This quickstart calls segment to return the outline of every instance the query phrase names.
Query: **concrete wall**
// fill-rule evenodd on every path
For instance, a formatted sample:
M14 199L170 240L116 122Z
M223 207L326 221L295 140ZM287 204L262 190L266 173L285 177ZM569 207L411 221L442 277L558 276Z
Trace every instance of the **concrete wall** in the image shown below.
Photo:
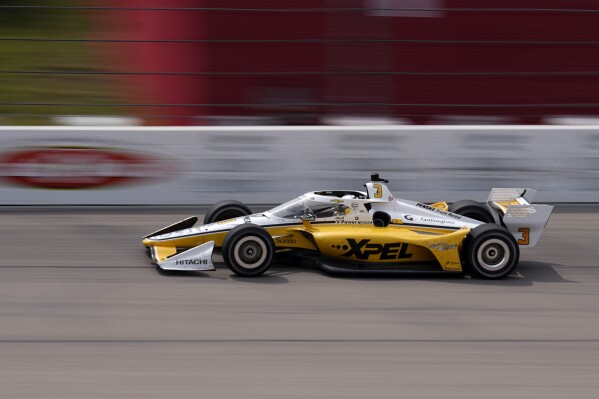
M142 205L210 204L223 199L236 199L249 203L269 204L282 202L307 191L332 188L361 189L372 171L391 181L390 187L397 197L425 201L469 199L485 200L491 187L531 187L540 191L534 202L599 202L599 127L473 126L454 127L406 126L379 127L323 127L127 128L4 127L0 129L0 205Z

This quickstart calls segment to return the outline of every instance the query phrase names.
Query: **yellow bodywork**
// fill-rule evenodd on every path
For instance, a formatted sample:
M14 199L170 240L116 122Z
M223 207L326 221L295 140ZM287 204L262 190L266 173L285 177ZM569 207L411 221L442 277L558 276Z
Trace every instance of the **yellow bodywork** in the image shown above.
M448 211L449 208L447 202L443 201L442 202L438 202L430 205L431 207L439 209L444 211Z
M437 260L444 270L453 271L461 271L461 263L459 255L459 250L464 239L471 229L465 228L440 235L428 229L415 229L402 226L390 226L386 228L365 225L346 228L341 235L338 226L320 226L313 228L310 232L317 244L322 255L329 258L364 263L407 263Z
M312 224L305 222L303 224L269 227L264 228L272 236L277 250L300 249L318 251L323 257L337 260L364 263L408 263L430 261L437 261L445 271L462 271L459 255L463 241L471 229L466 227L456 230L390 225L386 227L376 227L372 225L364 225ZM221 248L227 231L198 234L186 237L163 240L154 240L147 238L142 241L145 246L152 247L157 259L163 260L177 252L177 248L191 248L214 240L216 248Z
M155 246L153 249L154 253L154 255L157 261L161 262L165 260L169 257L176 254L178 252L177 251L176 247Z

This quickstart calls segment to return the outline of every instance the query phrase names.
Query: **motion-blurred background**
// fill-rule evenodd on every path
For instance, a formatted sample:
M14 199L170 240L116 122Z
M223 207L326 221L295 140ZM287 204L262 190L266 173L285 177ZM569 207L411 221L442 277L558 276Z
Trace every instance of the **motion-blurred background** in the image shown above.
M597 92L599 88L599 4L593 0L254 0L0 0L0 123L7 125L70 125L93 124L150 125L241 125L466 124L595 124L599 111Z
M0 387L0 398L87 399L288 398L461 398L597 399L599 390L599 280L597 235L599 188L599 0L0 0ZM538 188L535 203L559 203L538 246L523 252L516 273L501 281L415 276L398 278L327 275L304 264L302 268L278 264L265 277L251 279L234 277L220 261L214 273L159 273L145 256L139 237L194 214L201 218L207 206L228 198L243 201L257 212L315 189L360 189L374 171L380 173L396 197L424 201L485 200L492 187Z
M588 0L252 0L0 0L0 173L0 204L207 204L230 197L254 203L278 203L305 191L325 187L360 188L373 170L383 174L401 196L429 201L462 199L465 194L482 201L492 187L538 187L541 201L592 202L599 200L599 131L591 126L599 121L599 2Z

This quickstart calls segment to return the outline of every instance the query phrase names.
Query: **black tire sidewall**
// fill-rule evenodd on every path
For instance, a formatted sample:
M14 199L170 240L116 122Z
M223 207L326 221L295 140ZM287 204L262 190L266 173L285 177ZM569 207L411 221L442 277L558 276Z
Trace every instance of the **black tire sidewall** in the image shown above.
M486 279L500 279L509 275L517 265L519 260L519 247L517 243L510 232L502 226L487 224L476 227L470 233L465 242L463 253L463 259L465 260L466 270L474 276ZM490 271L483 268L478 262L477 257L477 253L482 244L492 239L498 239L505 243L508 247L510 252L507 265L497 271Z
M211 207L205 214L204 220L203 224L208 224L218 222L225 220L249 215L252 213L250 209L242 203L237 201L231 200L224 200L226 201L221 201Z
M244 224L236 227L229 232L223 241L222 254L226 264L236 275L244 277L256 277L261 275L268 270L273 262L275 253L275 246L271 236L268 232L259 226L252 224ZM267 251L266 257L262 264L255 268L250 269L242 266L236 260L234 251L236 246L239 241L247 237L252 237L259 240L264 243Z
M453 213L457 214L473 219L486 223L494 223L494 219L489 209L483 205L474 201L470 200L462 200L454 203L450 205L448 210Z

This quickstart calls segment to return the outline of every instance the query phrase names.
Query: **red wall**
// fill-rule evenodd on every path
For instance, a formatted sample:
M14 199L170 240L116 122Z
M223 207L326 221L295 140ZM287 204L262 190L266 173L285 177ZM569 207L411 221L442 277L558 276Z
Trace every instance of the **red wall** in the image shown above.
M130 15L124 23L144 20L134 35L142 37L211 39L211 43L179 44L147 44L127 52L128 64L137 69L206 71L215 75L186 77L144 77L137 79L136 93L148 93L157 100L173 103L241 104L233 107L175 108L159 111L187 115L193 123L206 120L191 115L250 116L275 117L289 124L318 123L322 115L404 116L417 123L432 123L440 115L478 115L515 117L514 122L537 123L546 115L596 115L598 108L578 106L532 106L540 104L565 104L598 103L599 75L571 75L578 72L599 71L599 44L552 44L484 43L488 41L519 42L599 42L599 13L523 12L438 12L439 17L372 16L370 12L224 12L220 11L184 12L164 11ZM327 7L366 7L369 0L255 0L153 1L157 4L190 4L224 8L323 9ZM587 0L506 0L497 1L462 0L436 0L442 8L536 8L599 9L599 2ZM217 42L236 39L255 40L310 40L302 43ZM460 43L392 43L379 40L452 40ZM347 103L405 104L438 104L442 106L354 106ZM384 72L428 72L432 75L383 74ZM480 105L512 105L503 107L462 107L463 104ZM284 105L290 102L309 103L313 105ZM347 42L353 39L367 39L371 42ZM134 4L140 1L128 0L121 3Z

